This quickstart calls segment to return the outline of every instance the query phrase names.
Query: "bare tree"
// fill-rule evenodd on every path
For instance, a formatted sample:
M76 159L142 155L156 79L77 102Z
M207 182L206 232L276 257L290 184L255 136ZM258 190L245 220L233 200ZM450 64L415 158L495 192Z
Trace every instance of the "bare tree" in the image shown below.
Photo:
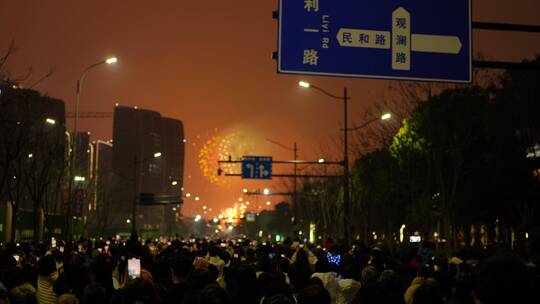
M27 96L21 96L15 97L5 92L0 97L0 102L2 110L0 112L0 197L6 197L12 206L12 232L11 236L12 240L15 238L16 216L23 199L25 178L24 172L26 167L26 162L29 156L26 152L28 149L30 136L28 130L30 124L26 116L17 114L23 113L27 113L24 100ZM18 98L23 98L22 103Z

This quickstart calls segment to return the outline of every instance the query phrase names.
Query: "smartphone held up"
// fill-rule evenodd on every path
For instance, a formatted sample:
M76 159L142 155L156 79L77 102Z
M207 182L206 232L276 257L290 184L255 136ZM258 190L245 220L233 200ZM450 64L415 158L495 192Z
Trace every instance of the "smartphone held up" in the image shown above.
M128 275L130 279L140 278L141 272L141 270L140 259L136 258L130 258L132 259L128 259Z

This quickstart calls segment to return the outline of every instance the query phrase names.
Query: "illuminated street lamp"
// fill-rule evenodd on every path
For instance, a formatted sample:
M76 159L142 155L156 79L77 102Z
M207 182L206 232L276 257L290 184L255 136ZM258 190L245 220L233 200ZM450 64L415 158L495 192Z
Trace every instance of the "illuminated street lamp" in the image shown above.
M162 153L161 152L158 152L154 153L153 157L154 155L154 158L158 158L162 156Z
M270 195L271 191L267 188L266 188L263 190L263 194L266 195Z
M385 113L381 116L381 120L387 120L391 118L393 116L389 113Z
M355 131L363 128L369 125L374 122L380 121L384 121L388 120L392 118L392 114L390 113L383 113L380 117L376 117L369 120L365 122L361 125L356 127L350 128L349 127L348 131Z
M179 183L176 181L172 181L171 184L173 186L175 186Z
M310 88L311 84L310 86L310 83L304 81L300 81L299 83L299 87L300 86L304 88Z
M54 125L56 124L56 120L51 118L46 118L45 121L47 124Z
M117 62L119 60L115 57L112 57L105 60L106 65L107 64L113 64Z

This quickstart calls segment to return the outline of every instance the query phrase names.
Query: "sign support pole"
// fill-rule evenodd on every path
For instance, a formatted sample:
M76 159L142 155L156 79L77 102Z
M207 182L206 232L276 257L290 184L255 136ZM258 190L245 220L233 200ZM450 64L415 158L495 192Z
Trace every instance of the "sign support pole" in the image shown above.
M343 132L344 140L344 153L343 157L344 175L344 181L343 179L344 187L343 213L344 228L344 239L346 244L350 246L350 226L349 222L350 206L349 175L349 166L348 143L348 100L347 89L345 86L344 91L343 99L344 105L344 125Z

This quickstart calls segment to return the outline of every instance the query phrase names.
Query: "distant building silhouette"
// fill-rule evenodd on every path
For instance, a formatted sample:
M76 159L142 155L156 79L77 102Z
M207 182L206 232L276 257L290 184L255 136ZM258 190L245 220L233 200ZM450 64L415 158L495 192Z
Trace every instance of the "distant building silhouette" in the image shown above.
M128 228L129 224L127 220L132 218L132 204L136 194L143 193L152 193L158 195L181 195L181 189L183 185L183 167L184 159L183 126L180 121L168 118L162 118L159 112L127 107L117 106L114 112L113 135L113 178L116 189L112 206L116 218L111 222L120 228ZM142 230L163 233L170 231L172 206L137 206L137 228ZM160 157L156 158L154 153L161 153Z
M91 195L88 204L88 228L90 235L111 235L116 232L109 229L109 225L111 217L110 215L113 175L112 168L113 146L111 142L99 140L91 143L90 164L90 172L89 176L91 185L90 188Z
M184 130L183 125L181 121L169 118L162 118L161 134L162 138L163 166L162 187L161 194L168 195L178 195L182 196L184 164L185 155ZM181 211L179 203L174 205L169 205L164 207L165 211L165 215L164 219L165 227L162 231L169 235L174 231L173 227L175 220L175 213Z

